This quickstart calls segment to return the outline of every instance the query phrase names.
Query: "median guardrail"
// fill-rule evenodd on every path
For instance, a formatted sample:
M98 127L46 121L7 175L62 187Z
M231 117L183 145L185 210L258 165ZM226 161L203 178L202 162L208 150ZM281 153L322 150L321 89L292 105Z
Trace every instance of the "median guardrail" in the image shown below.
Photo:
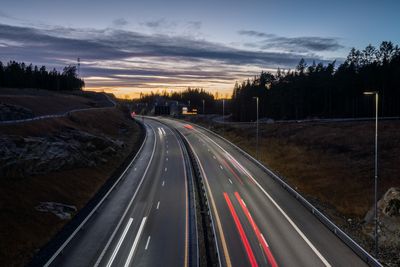
M285 189L293 196L305 207L320 221L331 231L349 247L362 259L370 266L382 267L382 264L357 243L348 235L336 225L328 218L307 200L299 193L289 185L285 181L266 166L246 152L239 147L223 137L216 133L208 129L197 124L194 124L198 127L208 132L226 142L231 145L243 155L257 165L268 174L279 184Z
M200 221L201 227L203 245L201 247L199 253L200 262L200 266L221 266L216 235L215 225L212 214L211 208L210 208L207 194L203 180L203 176L200 169L199 164L189 143L187 140L179 131L175 130L177 132L186 148L189 158L191 162L195 177L194 181L194 185L196 189L198 198L197 201L201 219ZM204 255L205 259L200 258L200 257Z

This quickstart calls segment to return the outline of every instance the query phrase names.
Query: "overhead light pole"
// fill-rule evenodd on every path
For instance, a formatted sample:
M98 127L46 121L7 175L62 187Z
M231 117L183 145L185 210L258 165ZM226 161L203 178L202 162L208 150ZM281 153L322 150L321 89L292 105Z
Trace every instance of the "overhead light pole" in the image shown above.
M224 122L225 107L225 99L222 99L222 116L223 128L223 132L224 134L225 123L224 125L225 120Z
M256 99L256 110L257 108L256 115L256 159L258 159L258 155L259 139L259 97L253 97L253 99Z
M378 201L377 197L378 191L377 193L378 177L378 112L379 92L377 91L369 91L362 93L365 95L375 95L375 160L374 181L375 179L374 186L374 213L375 227L374 231L375 231L374 235L375 239L375 258L378 259L378 221Z

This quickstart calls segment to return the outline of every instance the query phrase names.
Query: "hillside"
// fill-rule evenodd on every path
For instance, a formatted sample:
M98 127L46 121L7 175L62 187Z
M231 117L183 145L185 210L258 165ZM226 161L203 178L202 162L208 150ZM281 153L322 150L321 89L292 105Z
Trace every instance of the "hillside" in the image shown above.
M0 125L0 221L0 266L24 266L34 254L56 234L70 219L68 215L72 217L89 201L108 179L116 176L118 167L137 150L141 143L142 134L141 127L129 118L128 113L122 106L112 108L75 112L65 117L48 119L15 124ZM85 108L91 106L104 106L104 96L89 94L84 96L63 94L51 95L42 92L36 96L26 94L14 96L9 94L0 96L1 102L29 108L35 114L48 114L50 110L54 112L64 112L72 108ZM44 212L49 204L54 202L72 207L66 212L59 214Z

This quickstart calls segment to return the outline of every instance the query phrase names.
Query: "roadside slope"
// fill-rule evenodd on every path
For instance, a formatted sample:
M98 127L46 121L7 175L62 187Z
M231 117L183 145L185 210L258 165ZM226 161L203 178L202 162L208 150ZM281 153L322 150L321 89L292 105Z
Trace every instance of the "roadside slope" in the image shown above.
M0 266L24 266L34 254L56 234L69 220L63 220L48 212L41 212L35 209L41 202L56 202L75 206L79 211L95 194L129 155L133 153L139 148L141 141L141 129L139 125L129 118L127 110L118 107L104 110L93 110L73 113L67 117L41 120L12 125L0 125L0 136L9 146L12 141L15 149L22 149L25 160L10 161L9 157L0 159L11 164L15 170L22 169L29 171L18 172L1 169L0 190L0 221ZM90 161L84 162L80 160L89 155L93 157ZM33 146L27 147L28 142L35 142ZM73 143L74 147L64 146ZM46 151L39 157L41 151Z

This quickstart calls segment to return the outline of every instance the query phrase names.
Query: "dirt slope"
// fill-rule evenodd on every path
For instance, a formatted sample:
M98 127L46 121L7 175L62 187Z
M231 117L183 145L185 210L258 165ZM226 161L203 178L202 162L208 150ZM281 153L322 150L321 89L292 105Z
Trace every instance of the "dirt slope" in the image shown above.
M18 177L0 175L0 266L24 266L38 249L43 245L69 221L60 219L51 213L45 213L34 210L39 203L45 201L58 202L75 206L80 210L123 162L131 152L137 150L140 145L141 127L129 118L127 110L119 107L102 110L96 110L74 113L68 117L42 120L12 125L0 125L0 136L16 136L20 138L36 138L35 141L53 137L69 131L87 133L85 134L116 140L122 144L115 155L111 156L102 155L102 160L93 166L76 167L68 165L55 171L50 170L41 174ZM92 148L97 149L95 142Z

